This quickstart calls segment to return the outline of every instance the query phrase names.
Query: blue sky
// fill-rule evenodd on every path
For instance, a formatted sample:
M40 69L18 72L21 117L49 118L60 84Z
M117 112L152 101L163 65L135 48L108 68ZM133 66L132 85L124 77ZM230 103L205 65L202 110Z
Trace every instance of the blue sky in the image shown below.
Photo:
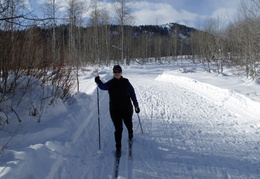
M204 26L208 19L212 18L219 19L225 23L233 20L234 16L237 12L237 9L240 3L240 0L132 0L133 4L133 14L135 17L135 25L159 25L173 22L185 25L191 27L200 28ZM112 8L111 2L116 0L101 0L102 4L109 9ZM37 4L42 4L45 0L29 0L34 6ZM60 1L61 5L66 1L64 0L56 0ZM89 4L90 0L80 0L85 1Z

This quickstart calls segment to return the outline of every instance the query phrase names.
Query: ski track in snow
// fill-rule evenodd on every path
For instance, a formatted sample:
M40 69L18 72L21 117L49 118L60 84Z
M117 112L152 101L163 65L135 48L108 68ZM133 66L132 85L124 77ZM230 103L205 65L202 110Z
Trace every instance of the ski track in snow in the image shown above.
M122 75L130 80L135 89L141 110L140 117L144 131L142 135L139 125L137 115L133 114L134 132L134 138L132 150L132 160L128 160L128 145L126 128L124 127L122 143L122 155L120 160L119 173L119 179L140 179L203 178L207 179L238 178L260 178L260 131L260 125L258 120L245 110L241 111L237 108L247 108L241 104L235 108L230 101L227 106L225 102L217 101L211 93L221 90L216 88L205 89L206 85L200 84L205 88L201 90L193 83L185 83L182 78L158 69L150 69L150 74L144 74L142 68L126 68ZM36 178L38 173L22 174L22 168L26 169L26 165L33 167L38 161L26 161L39 150L44 151L42 158L48 167L44 168L39 178L58 178L69 179L73 178L86 179L113 179L115 145L114 140L114 128L111 121L108 108L108 92L99 90L101 130L101 152L98 152L97 106L97 97L93 87L93 78L87 78L87 87L83 91L90 95L83 94L78 97L78 103L70 107L71 113L65 116L64 122L58 123L64 127L65 132L60 131L62 136L57 135L56 139L47 137L47 142L36 144L27 149L25 154L14 151L10 151L7 156L14 154L18 155L11 163L18 163L25 166L20 168L13 164L1 168L2 173L5 169L4 178ZM110 76L110 69L103 69L102 80L109 80ZM172 82L166 78L180 79L183 83ZM246 120L248 115L252 121Z
M173 178L211 178L246 178L250 176L259 176L259 137L259 127L254 126L247 123L241 123L244 119L225 108L224 106L220 106L194 92L192 86L185 88L172 83L157 81L155 80L156 76L138 75L129 75L128 76L135 86L142 112L142 119L145 132L145 136L138 136L140 149L136 149L136 145L134 145L134 150L139 151L134 161L133 178Z

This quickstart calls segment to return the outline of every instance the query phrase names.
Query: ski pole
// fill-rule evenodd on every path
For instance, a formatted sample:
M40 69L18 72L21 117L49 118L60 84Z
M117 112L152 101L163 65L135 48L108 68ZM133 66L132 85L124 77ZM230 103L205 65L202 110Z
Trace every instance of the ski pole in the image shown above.
M143 133L143 128L142 127L140 118L138 112L137 114L138 118L140 127L141 129L142 135Z
M99 100L99 91L97 86L97 100L98 114L98 124L99 138L99 152L101 149L101 141L100 126L100 115ZM98 68L97 70L97 77L98 75Z
M99 103L99 91L97 87L97 98L98 112L98 122L99 136L99 150L101 150L101 140L100 127L100 116Z

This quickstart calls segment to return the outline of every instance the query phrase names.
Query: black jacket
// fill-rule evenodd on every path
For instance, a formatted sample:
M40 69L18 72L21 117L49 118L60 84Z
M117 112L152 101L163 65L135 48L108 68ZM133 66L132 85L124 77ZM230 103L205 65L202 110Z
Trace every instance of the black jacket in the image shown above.
M114 78L105 83L104 84L101 80L98 84L98 87L103 90L108 90L110 101L110 110L115 110L126 109L133 106L132 105L132 101L134 105L136 107L138 107L138 103L137 101L135 92L133 87L129 81L128 79L122 77L119 79Z

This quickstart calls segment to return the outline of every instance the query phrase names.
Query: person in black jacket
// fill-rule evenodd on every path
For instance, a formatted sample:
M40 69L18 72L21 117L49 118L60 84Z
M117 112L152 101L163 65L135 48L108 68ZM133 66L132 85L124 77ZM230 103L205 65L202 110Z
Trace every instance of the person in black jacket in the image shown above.
M133 128L132 119L133 111L133 107L134 104L136 114L140 112L140 110L134 89L128 79L122 77L122 69L119 65L115 65L113 68L113 73L114 77L110 80L108 82L104 83L101 81L99 76L95 77L95 81L98 85L98 87L102 90L108 90L110 102L109 101L110 115L112 120L115 128L115 133L114 131L116 146L116 155L121 154L121 143L123 128L123 121L128 131L128 136L130 141L132 140L133 136Z

